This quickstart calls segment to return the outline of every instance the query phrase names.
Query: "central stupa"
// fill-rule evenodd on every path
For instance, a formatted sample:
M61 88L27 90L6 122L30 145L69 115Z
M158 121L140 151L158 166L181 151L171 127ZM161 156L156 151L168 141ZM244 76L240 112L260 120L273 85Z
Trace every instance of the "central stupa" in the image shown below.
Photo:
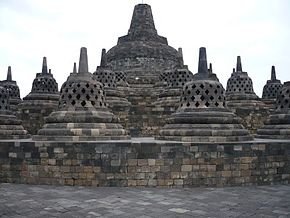
M110 49L106 54L108 68L115 72L121 72L125 75L129 86L127 100L132 103L128 116L128 128L132 136L149 136L157 133L156 130L157 129L165 124L161 121L162 116L161 112L156 111L154 103L157 99L158 95L158 90L155 84L160 83L159 76L167 71L174 72L179 65L179 54L176 49L168 45L167 39L165 37L158 35L154 22L151 6L146 4L139 4L135 6L130 27L126 36L119 37L117 45Z
M119 37L117 45L110 49L107 53L107 60L113 71L124 71L127 75L127 79L129 83L154 83L158 81L159 73L167 69L170 69L178 64L178 51L175 49L169 46L166 38L158 35L154 22L152 12L150 5L144 4L139 4L135 6L129 30L127 35Z

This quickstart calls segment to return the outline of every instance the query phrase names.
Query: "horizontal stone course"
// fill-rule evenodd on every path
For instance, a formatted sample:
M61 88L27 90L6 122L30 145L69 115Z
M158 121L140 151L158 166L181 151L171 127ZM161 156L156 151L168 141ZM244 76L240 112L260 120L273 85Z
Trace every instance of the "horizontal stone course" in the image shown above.
M147 139L139 139L130 141L88 142L47 142L21 141L0 141L0 182L9 182L35 184L97 186L143 186L154 187L161 186L168 187L172 186L183 187L208 186L257 185L273 184L278 183L288 184L290 180L290 141L267 141L244 143L214 143L210 144L204 143L164 142Z

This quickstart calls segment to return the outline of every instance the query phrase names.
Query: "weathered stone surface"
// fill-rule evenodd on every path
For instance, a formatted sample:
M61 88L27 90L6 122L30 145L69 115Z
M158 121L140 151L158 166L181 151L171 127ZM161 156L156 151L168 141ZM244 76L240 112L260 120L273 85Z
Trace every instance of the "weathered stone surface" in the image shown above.
M225 108L225 91L221 84L218 81L216 75L208 71L205 48L200 48L198 73L193 76L193 81L189 82L184 85L183 91L178 110L168 120L168 124L161 129L157 139L205 142L236 141L251 140L252 138L244 127L240 123L240 119L236 115Z
M32 90L27 96L23 98L23 102L18 105L19 111L18 116L23 122L23 126L32 134L36 134L39 129L43 126L45 117L47 117L51 112L55 111L58 105L59 95L58 89L58 85L52 74L48 72L46 57L43 57L42 71L41 73L37 73L32 85Z
M46 122L42 129L38 130L38 135L32 137L36 140L45 141L53 140L54 141L89 141L100 140L123 139L128 139L129 137L121 124L118 124L118 118L113 113L109 112L105 98L104 85L97 81L93 75L88 72L88 65L87 52L86 48L81 48L81 50L78 73L71 73L66 82L62 86L60 93L60 96L58 110L52 113L47 117Z

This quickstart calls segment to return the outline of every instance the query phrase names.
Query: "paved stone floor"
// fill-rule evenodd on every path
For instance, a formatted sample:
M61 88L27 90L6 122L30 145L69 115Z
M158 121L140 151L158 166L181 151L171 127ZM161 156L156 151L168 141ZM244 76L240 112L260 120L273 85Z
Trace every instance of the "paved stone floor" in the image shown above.
M89 217L137 217L141 218L158 217L224 217L290 217L290 186L282 185L269 186L249 187L209 188L176 189L166 188L99 188L52 186L39 186L16 184L0 184L0 217Z

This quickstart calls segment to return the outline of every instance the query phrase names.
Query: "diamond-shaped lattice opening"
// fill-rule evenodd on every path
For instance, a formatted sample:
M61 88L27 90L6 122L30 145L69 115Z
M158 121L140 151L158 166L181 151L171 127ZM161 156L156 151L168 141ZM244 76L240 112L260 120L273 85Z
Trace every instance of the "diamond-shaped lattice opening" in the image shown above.
M222 97L220 96L217 98L220 100L222 100Z
M86 87L89 88L89 84L87 82Z
M72 97L71 93L70 95L69 93L68 98L71 99Z
M223 102L223 107L225 107L225 102Z
M218 101L217 103L216 101L215 106L218 107L219 105Z
M86 95L86 99L89 100L90 98L90 96L88 95Z
M195 89L196 87L196 85L192 85L192 89Z
M191 100L194 101L195 99L194 95L193 97L192 95Z
M187 107L191 106L190 105L189 101L187 104Z
M207 102L205 103L206 107L209 107L210 103L209 105L209 102Z
M94 92L94 90L92 88L90 92L93 94Z
M66 94L68 91L67 87L65 90Z
M78 82L77 87L79 88L81 86Z
M203 83L202 85L201 83L200 88L203 89L204 87Z
M73 93L76 93L76 89L73 89Z
M61 98L64 99L64 95L62 95Z
M203 101L204 101L205 97L203 95L199 98Z
M186 86L185 89L186 91L188 88L188 86Z
M102 107L102 102L100 102L100 107Z
M85 93L86 91L83 87L81 91L83 93Z
M209 90L207 90L204 92L208 95L209 94Z
M72 102L71 100L71 104L74 106L76 103L74 99Z
M79 94L75 97L79 100L81 96L79 95L81 94Z
M199 95L200 93L200 91L198 90L196 90L196 94Z
M210 96L210 100L213 100L215 98L212 96Z
M213 92L216 94L219 92L216 90Z
M96 94L95 99L98 100L98 96Z
M86 101L82 101L81 104L83 107L86 105Z
M95 101L91 101L91 104L94 106L95 105Z
M196 107L200 107L198 106L200 105L197 101L195 105Z

